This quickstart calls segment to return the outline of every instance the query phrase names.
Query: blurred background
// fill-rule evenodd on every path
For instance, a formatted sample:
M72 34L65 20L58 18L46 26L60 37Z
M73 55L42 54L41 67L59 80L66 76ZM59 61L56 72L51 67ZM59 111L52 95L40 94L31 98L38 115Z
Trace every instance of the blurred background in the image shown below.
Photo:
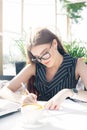
M21 62L22 61L23 63L22 68L25 64L26 60L26 55L25 46L28 40L30 34L32 30L33 29L37 27L46 27L50 29L56 33L61 39L68 52L72 55L76 57L84 57L86 61L87 59L87 32L87 28L86 30L87 22L87 0L0 0L0 75L15 75L18 73L15 66L17 62Z

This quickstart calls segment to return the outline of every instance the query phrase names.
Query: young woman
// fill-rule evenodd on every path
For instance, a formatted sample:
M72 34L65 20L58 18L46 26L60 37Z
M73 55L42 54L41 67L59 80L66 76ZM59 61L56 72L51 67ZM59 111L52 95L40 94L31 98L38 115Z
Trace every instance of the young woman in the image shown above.
M76 91L76 85L78 81L78 80L80 76L85 86L87 89L87 66L81 58L77 59L72 57L68 54L67 54L62 45L58 37L53 33L49 30L45 28L44 28L36 31L31 37L29 43L27 47L28 56L31 63L26 66L15 78L11 80L8 86L7 86L10 90L15 91L21 87L21 82L28 83L29 80L32 76L34 79L34 86L28 86L28 90L30 90L30 93L27 95L24 101L25 102L35 102L38 100L48 101L47 102L45 106L48 109L59 109L59 107L64 100L69 97L70 98L72 98L74 94L75 96L75 98L78 99L85 101L87 101L87 92L83 90L78 91L77 89ZM31 92L35 92L35 94L31 93Z

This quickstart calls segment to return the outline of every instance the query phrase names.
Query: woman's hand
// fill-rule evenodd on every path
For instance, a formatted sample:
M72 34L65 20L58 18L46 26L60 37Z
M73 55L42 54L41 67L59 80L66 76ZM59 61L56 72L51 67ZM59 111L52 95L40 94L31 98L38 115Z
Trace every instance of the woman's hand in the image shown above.
M24 105L32 103L36 103L37 101L37 96L35 94L31 93L30 93L27 95L23 96L22 101L22 105Z
M58 110L60 107L60 106L67 97L71 97L73 95L71 90L69 89L64 89L59 92L46 103L45 106L46 109L54 110Z

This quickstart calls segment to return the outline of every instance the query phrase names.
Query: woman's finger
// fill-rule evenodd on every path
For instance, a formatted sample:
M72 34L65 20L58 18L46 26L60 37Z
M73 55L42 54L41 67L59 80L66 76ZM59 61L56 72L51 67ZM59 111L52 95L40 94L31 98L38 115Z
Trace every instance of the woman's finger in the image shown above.
M23 97L22 102L23 104L30 103L36 103L37 99L37 96L34 94L30 94L28 95Z

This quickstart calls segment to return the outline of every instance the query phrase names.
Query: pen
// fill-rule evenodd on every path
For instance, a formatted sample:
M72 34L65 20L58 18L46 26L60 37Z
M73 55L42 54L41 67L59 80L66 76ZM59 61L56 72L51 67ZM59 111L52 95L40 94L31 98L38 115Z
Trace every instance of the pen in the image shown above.
M21 84L23 88L26 95L30 94L29 93L27 89L25 84L22 82Z

